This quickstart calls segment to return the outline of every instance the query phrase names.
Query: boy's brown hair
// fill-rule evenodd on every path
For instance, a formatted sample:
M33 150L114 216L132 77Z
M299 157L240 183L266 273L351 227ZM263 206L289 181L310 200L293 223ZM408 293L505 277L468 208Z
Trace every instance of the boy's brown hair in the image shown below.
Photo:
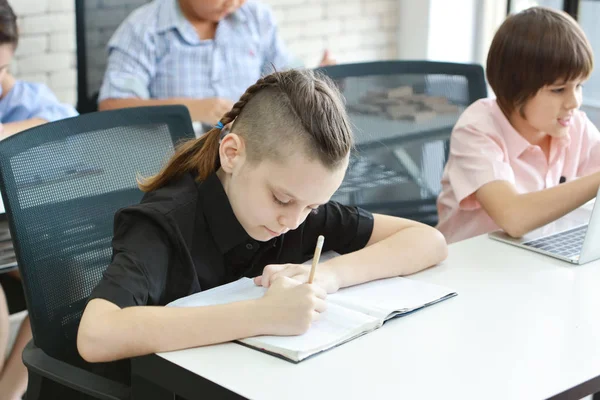
M496 95L498 104L507 117L517 110L522 113L522 108L526 101L533 97L543 87L561 81L565 82L581 78L586 79L591 74L593 67L593 51L583 31L574 19L564 12L542 7L533 7L519 13L509 16L499 28L494 37L488 54L486 71L488 82Z

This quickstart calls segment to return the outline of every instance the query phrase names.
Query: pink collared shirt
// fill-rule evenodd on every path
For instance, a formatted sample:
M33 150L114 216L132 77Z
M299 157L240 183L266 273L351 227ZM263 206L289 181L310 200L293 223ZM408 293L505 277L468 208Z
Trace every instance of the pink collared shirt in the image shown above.
M439 222L437 227L450 243L493 231L500 228L483 209L476 199L475 192L485 184L498 180L504 180L513 183L519 193L533 192L558 185L562 176L568 181L600 170L600 133L581 110L575 111L568 136L560 139L551 139L549 161L539 146L532 145L521 136L512 126L499 107L495 99L481 99L466 109L454 127L451 138L449 158L445 168L442 180L442 191L437 200Z

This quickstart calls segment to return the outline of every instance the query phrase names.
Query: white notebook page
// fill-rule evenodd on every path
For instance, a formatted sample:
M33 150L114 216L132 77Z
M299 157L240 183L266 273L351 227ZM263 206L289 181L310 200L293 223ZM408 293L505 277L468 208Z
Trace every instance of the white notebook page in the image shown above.
M445 287L414 280L398 277L394 277L370 282L355 286L346 288L328 296L328 300L360 311L379 318L384 318L394 311L406 310L408 311L432 302L455 292Z
M319 319L313 323L308 331L302 335L294 336L262 336L242 340L243 342L260 347L262 343L295 351L302 352L307 352L318 349L326 348L345 339L352 337L365 330L373 329L381 323L379 319L341 307L332 303L328 303L328 307L326 311L321 314Z

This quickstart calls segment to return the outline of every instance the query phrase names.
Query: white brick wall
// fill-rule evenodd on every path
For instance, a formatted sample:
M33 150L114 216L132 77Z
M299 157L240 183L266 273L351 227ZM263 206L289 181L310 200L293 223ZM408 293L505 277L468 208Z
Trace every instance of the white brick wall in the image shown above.
M396 58L397 44L398 0L263 0L273 8L281 29L281 34L291 51L307 66L313 67L317 65L325 49L329 49L333 57L340 63ZM49 85L61 100L72 104L76 104L76 77L74 0L9 0L18 16L21 34L21 40L12 70L19 78L43 82ZM88 47L102 48L112 33L114 22L120 20L139 4L140 0L85 0L85 8L102 8L101 18L96 18L87 26L97 29L88 36ZM89 78L96 87L102 77L104 67L89 71ZM93 53L88 63L99 56Z
M74 0L9 0L18 18L20 33L20 41L11 70L18 78L45 83L49 85L56 94L62 101L72 104L76 104L76 86L75 28Z
M288 46L306 66L316 66L320 60L324 50L329 49L333 57L340 63L367 61L396 58L397 40L398 0L262 0L272 6L279 23L282 35Z

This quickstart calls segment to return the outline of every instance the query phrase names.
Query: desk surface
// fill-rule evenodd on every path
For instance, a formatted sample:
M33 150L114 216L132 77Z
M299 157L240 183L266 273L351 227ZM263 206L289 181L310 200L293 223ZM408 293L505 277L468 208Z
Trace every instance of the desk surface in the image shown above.
M491 240L482 236L451 245L449 258L442 265L412 276L416 279L445 285L458 291L457 297L411 315L388 322L381 329L296 365L233 343L159 354L159 356L241 395L253 399L281 399L284 392L286 399L373 398L541 399L563 392L600 375L600 262L577 266Z

